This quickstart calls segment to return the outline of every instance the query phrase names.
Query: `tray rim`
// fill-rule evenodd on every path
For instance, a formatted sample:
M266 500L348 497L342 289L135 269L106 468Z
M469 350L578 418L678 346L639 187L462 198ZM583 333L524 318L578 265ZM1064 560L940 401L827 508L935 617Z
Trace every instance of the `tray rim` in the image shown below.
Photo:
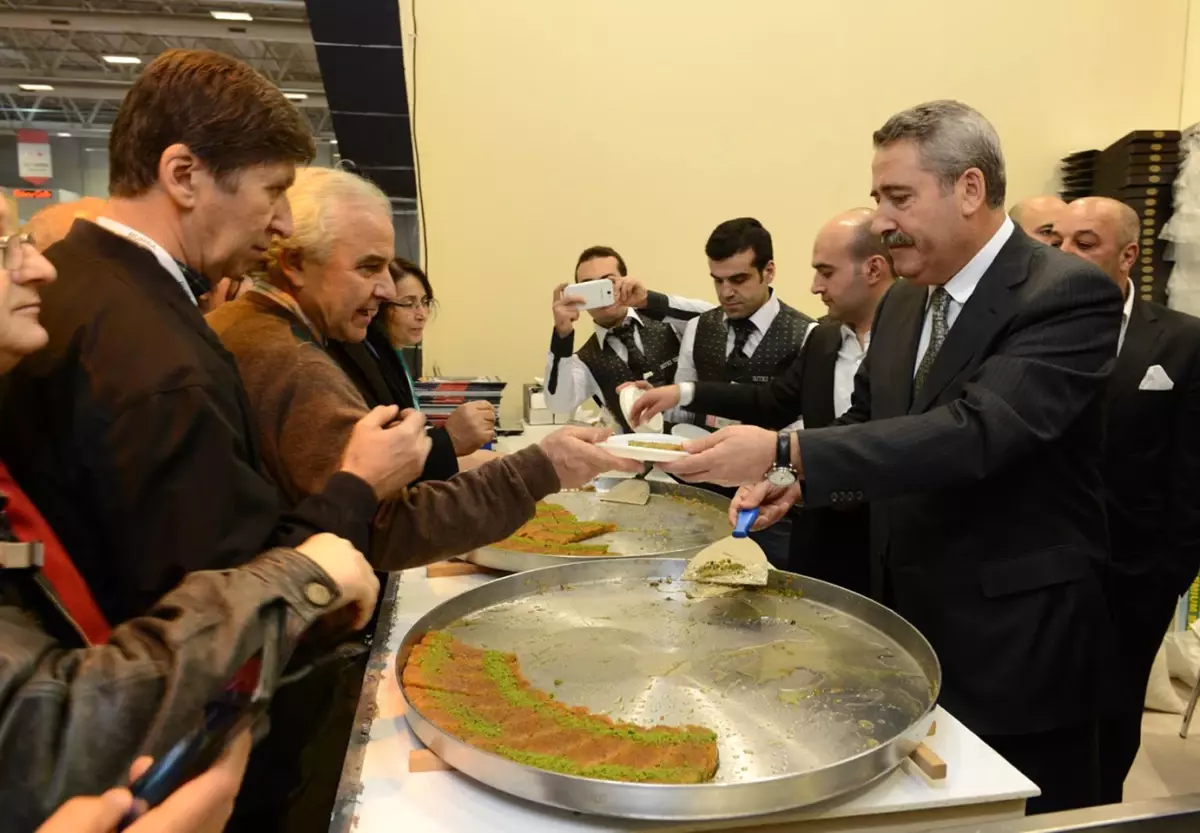
M925 710L891 740L822 768L747 781L680 785L606 781L538 769L471 746L436 727L412 704L402 683L404 666L415 644L430 630L437 630L482 609L568 584L609 579L678 579L687 563L687 558L629 557L554 566L501 577L446 600L417 620L404 636L396 655L394 671L404 701L406 722L425 745L458 771L502 793L561 809L606 817L669 821L707 821L771 814L818 803L865 787L893 771L927 735L942 688L941 664L928 640L907 620L875 601L832 584L798 574L772 571L769 588L797 590L821 603L833 605L849 615L856 616L831 600L839 600L867 616L858 617L908 650L931 681L932 696ZM915 655L910 644L926 657Z

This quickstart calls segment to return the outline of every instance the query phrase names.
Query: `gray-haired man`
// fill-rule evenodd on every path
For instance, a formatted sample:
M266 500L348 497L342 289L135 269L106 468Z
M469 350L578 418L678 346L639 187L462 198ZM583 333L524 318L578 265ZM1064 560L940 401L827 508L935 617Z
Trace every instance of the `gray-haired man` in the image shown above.
M742 425L695 444L696 455L664 468L677 475L725 483L760 481L739 493L733 507L760 505L768 524L803 496L809 506L870 504L873 592L914 623L934 645L944 669L942 703L1043 789L1028 807L1038 813L1096 803L1099 793L1096 688L1111 633L1101 580L1110 558L1100 466L1102 431L1101 392L1116 353L1122 296L1099 269L1031 240L1004 215L1005 171L998 136L981 114L957 102L939 100L894 115L874 136L873 194L878 203L873 230L885 237L898 274L905 276L879 304L869 352L856 378L852 407L835 426L784 437Z

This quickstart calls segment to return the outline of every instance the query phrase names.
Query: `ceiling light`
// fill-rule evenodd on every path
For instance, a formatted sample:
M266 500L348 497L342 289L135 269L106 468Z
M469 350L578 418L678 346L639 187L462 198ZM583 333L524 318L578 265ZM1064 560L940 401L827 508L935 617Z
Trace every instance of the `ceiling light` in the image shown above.
M53 91L54 89L53 85L38 83L22 83L18 85L21 90L32 92L44 92Z
M329 140L331 145L337 145L339 141L335 138L333 138Z
M68 132L59 132L55 135L60 138L68 138L72 136L72 134Z
M249 12L227 11L210 11L211 16L217 20L226 21L253 22L253 17Z
M122 65L137 65L142 63L140 57L124 55L103 55L103 60L109 64Z
M297 92L285 92L284 97L290 100L297 101L305 100L309 97L307 93Z

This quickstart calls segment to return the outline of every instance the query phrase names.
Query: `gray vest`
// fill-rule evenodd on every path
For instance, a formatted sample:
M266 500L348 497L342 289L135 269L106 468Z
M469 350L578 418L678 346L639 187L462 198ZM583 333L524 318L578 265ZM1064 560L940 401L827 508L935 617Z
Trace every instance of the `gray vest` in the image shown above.
M722 309L716 308L699 316L693 351L693 361L699 381L750 384L767 382L779 375L796 359L813 319L780 301L780 310L745 364L745 371L735 374L729 371L727 355L728 330ZM697 413L692 415L696 424L705 425L707 414Z

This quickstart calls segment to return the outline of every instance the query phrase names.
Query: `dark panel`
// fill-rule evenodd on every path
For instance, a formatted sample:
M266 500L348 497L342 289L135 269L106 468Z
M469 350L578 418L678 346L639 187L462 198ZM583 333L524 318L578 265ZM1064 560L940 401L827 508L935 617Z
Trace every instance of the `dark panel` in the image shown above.
M412 199L416 197L412 144L398 3L392 0L306 0L308 16L341 157L355 164L356 170L375 181L390 197Z
M332 109L353 112L377 112L408 115L408 110L402 49L396 48L377 48L350 46L319 46L316 51L324 85Z
M354 44L369 43L402 46L398 3L394 0L306 0L307 11L315 43L343 43Z

